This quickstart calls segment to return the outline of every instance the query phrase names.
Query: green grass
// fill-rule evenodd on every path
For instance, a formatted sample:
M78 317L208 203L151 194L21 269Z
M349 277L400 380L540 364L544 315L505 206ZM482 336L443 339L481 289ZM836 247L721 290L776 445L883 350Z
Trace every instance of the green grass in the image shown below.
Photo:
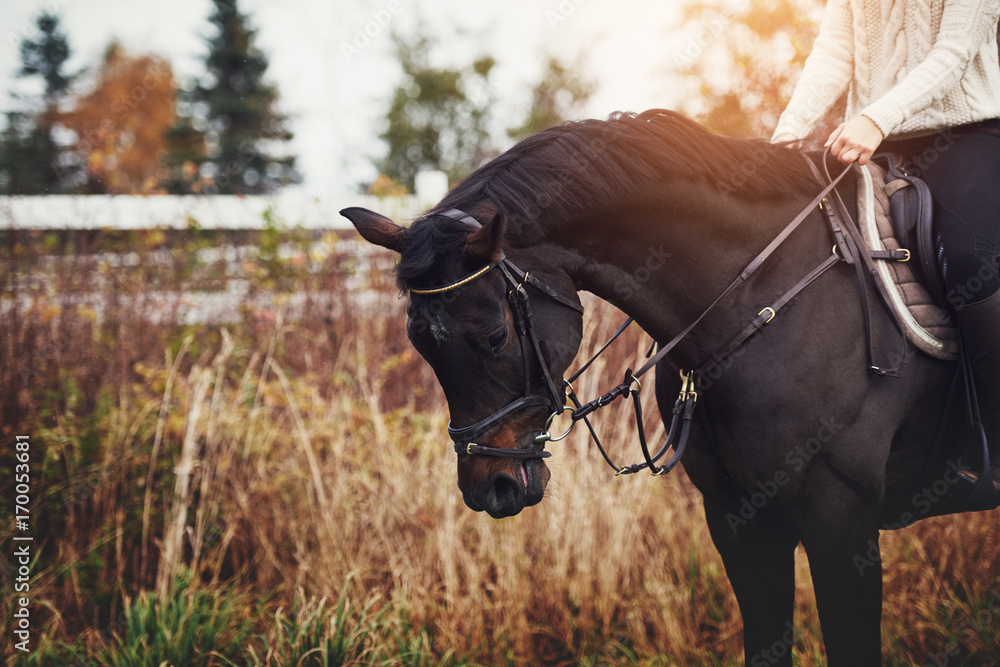
M375 596L362 603L351 602L344 593L332 604L325 598L307 598L302 590L296 591L291 608L276 606L250 592L230 585L207 588L194 586L190 571L177 580L170 597L158 601L156 593L141 593L134 599L126 599L120 619L104 627L104 633L90 634L86 641L49 640L26 657L17 659L14 663L32 666L94 665L104 667L141 667L226 665L328 667L340 665L370 665L459 666L471 664L447 650L436 656L431 648L432 640L426 629L413 624L405 607L383 604Z

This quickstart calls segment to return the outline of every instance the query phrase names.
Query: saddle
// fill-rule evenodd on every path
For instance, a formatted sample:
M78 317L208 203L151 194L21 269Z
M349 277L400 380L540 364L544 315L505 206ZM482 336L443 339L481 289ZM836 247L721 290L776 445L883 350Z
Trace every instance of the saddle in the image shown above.
M971 408L977 400L968 380L971 376L970 360L961 350L958 332L949 312L942 306L944 291L938 271L931 234L931 199L926 184L899 168L900 162L889 157L890 172L883 171L876 160L856 169L858 184L857 221L861 239L857 239L869 247L867 253L862 249L860 256L868 255L865 261L871 278L891 312L898 330L919 349L939 359L960 360L960 374L955 376L947 401L950 406L961 374L966 378L966 397ZM1000 499L990 480L990 455L983 426L974 419L971 425L977 429L981 446L981 460L977 483L971 493L956 499L958 512L995 508ZM931 462L943 451L946 419L938 426L934 447L935 456L928 458L920 477L925 479ZM871 358L870 327L867 300L862 299L869 340L869 358ZM912 187L912 192L893 207L891 197ZM858 270L863 296L866 284L863 273ZM919 267L923 282L918 281L914 267ZM922 249L924 257L916 262L912 261ZM939 297L933 297L928 289L938 289ZM912 248L900 248L900 242L911 244ZM844 209L843 201L839 199L840 209Z
M903 248L909 249L913 256L912 270L919 283L925 287L936 304L945 304L946 291L940 274L933 228L933 202L930 190L925 181L909 173L903 164L902 156L894 153L878 153L871 159L884 170L885 193L888 197L892 227L896 238Z
M873 258L886 259L898 257L900 250L904 253L903 261L880 261L875 263L889 294L891 305L903 327L907 339L919 349L937 358L951 360L958 359L958 332L950 312L944 307L945 291L938 268L932 225L933 206L929 189L924 181L906 172L897 155L879 154L867 165L858 169L858 213L861 232L872 251Z
M996 508L1000 502L1000 495L991 483L991 457L985 432L978 416L974 384L968 382L973 373L970 360L959 344L959 334L949 312L943 306L946 294L937 263L938 247L933 238L931 193L926 183L905 171L897 155L881 154L859 170L858 204L859 224L875 259L879 246L890 248L904 243L909 261L877 262L876 269L889 289L891 305L903 326L904 334L916 347L940 359L960 360L961 374L964 378L970 418L980 444L973 447L973 456L981 456L979 471L975 476L958 475L975 484L969 495L956 497L958 511L974 511ZM936 451L942 451L944 432L939 426L935 447ZM956 385L954 381L947 400L951 404ZM879 163L888 165L884 172Z

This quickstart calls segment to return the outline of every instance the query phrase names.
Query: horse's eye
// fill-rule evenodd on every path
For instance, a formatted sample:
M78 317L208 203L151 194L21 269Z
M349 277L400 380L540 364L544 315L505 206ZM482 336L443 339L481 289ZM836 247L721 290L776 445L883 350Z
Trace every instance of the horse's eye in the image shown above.
M507 339L507 331L505 327L489 336L488 342L492 350L496 353L503 346Z

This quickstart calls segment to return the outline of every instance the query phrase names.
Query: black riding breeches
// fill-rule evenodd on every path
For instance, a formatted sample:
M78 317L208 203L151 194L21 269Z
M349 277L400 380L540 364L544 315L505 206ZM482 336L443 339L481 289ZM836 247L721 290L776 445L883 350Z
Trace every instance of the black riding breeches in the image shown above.
M950 128L931 136L914 139L883 142L879 149L900 153L909 172L924 179L930 187L934 201L935 239L939 265L945 285L947 302L954 308L983 300L1000 290L1000 163L1000 118L974 124Z

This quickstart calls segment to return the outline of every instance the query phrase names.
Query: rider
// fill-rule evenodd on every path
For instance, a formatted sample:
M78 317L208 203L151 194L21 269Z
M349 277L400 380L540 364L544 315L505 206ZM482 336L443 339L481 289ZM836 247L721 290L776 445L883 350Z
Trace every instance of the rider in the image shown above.
M848 118L831 133L825 144L841 162L865 164L878 148L902 154L907 169L926 180L933 193L939 261L950 305L954 308L964 344L972 363L983 422L990 447L993 483L1000 492L1000 70L997 41L1000 0L946 0L942 2L892 0L829 0L817 38L787 108L781 116L771 142L803 141L846 89Z

